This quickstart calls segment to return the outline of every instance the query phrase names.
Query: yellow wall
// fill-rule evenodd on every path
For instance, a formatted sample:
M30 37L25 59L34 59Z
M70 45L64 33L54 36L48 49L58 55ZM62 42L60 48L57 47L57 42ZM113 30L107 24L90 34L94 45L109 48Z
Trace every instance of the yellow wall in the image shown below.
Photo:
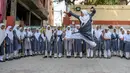
M96 13L94 17L92 18L95 20L130 20L130 6L126 5L99 5L97 6L93 6L95 7L97 12ZM80 15L80 12L78 12L74 11L74 8L77 7L81 7L83 9L88 9L86 10L91 11L89 10L91 7L91 5L78 5L76 6L70 6L70 10L74 12L75 13ZM71 19L73 20L77 20L76 19L72 17Z

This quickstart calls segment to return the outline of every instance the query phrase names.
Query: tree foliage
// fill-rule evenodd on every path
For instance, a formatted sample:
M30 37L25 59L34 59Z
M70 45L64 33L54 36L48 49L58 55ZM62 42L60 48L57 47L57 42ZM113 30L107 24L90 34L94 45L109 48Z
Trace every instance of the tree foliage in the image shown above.
M126 6L128 4L127 0L85 0L79 4L92 5L119 5L123 3L121 2L125 2ZM76 0L65 0L67 4L71 5L71 4L75 5L74 4Z

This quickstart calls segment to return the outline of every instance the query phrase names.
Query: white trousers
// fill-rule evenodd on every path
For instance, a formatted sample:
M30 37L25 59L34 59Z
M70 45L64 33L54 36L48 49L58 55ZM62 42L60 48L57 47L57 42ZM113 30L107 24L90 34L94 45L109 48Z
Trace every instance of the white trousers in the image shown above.
M86 42L92 47L95 47L96 45L96 43L87 39L82 35L79 33L74 33L76 34L72 34L69 38L68 36L67 39L82 39Z
M87 48L87 57L93 57L93 50L89 48L88 50Z

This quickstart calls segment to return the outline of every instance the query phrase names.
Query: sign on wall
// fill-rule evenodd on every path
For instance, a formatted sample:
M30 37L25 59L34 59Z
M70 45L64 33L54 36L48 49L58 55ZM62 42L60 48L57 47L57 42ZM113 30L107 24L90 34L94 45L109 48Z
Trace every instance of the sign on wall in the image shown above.
M6 27L10 26L14 26L15 24L14 16L7 16L7 22Z

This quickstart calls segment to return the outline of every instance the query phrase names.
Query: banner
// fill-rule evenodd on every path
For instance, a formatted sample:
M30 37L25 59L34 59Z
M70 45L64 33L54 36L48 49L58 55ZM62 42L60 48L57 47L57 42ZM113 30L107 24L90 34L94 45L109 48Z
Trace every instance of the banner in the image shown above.
M6 27L10 26L14 26L15 24L14 16L7 16L7 22Z

